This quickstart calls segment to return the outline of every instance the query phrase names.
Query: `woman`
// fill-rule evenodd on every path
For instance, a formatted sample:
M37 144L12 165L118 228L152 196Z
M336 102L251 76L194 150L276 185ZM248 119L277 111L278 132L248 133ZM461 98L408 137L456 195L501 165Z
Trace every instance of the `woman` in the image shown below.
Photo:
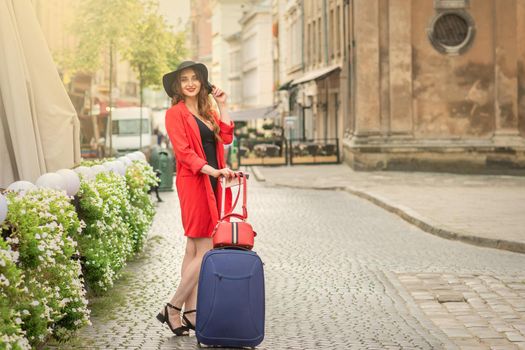
M182 222L187 239L185 253L182 264L180 284L171 300L157 316L159 322L166 323L176 336L187 335L189 329L194 329L198 277L203 256L212 246L211 233L218 220L220 198L216 196L221 193L220 182L216 181L221 176L232 179L236 174L225 166L223 144L231 143L234 127L227 111L227 95L220 89L211 85L208 81L208 72L205 65L186 60L180 64L176 71L166 74L163 78L163 85L168 95L173 98L173 106L166 112L166 128L175 153L176 163L176 185L180 203ZM213 110L209 96L210 92L218 105L220 116ZM231 193L228 193L226 200L228 207L231 202Z

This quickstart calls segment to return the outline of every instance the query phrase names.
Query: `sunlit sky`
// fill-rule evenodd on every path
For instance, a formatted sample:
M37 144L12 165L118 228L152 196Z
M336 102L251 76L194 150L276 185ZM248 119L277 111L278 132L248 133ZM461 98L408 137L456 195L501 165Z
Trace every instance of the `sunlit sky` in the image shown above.
M177 31L181 31L185 29L185 26L189 18L190 12L190 0L160 0L160 6L159 10L175 28Z

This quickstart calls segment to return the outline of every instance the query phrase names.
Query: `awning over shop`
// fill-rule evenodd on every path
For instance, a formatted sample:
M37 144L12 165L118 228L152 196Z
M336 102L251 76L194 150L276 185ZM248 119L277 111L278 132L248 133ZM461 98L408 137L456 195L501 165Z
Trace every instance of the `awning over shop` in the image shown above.
M233 121L246 121L250 120L270 118L274 118L279 116L279 112L276 108L276 106L270 106L266 107L230 112L230 116Z
M278 91L282 91L289 90L292 84L293 80L291 80L285 83L280 86L279 85Z
M328 75L337 70L339 70L342 68L338 65L334 65L329 67L328 67L308 72L301 77L296 79L292 81L291 86L297 85L300 84L305 83L312 80L323 78Z

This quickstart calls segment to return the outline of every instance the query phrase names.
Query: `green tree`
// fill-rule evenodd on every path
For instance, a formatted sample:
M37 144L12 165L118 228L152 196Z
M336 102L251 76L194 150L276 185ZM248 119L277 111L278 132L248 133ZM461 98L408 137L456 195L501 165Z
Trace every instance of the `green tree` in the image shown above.
M76 64L75 69L84 71L92 72L102 67L102 63L101 58L111 50L115 55L117 50L126 46L129 39L129 34L144 14L145 9L143 1L138 0L82 0L79 5L75 21L74 20L73 30L77 37L78 43L74 56Z
M174 33L171 27L167 25L163 17L151 10L140 20L131 33L129 44L125 52L125 56L134 70L138 74L141 112L141 118L142 120L143 91L144 87L156 86L160 86L162 75L168 71L175 69L186 54L186 50L184 46L184 33ZM142 121L140 123L140 129L142 129Z
M166 42L168 46L166 52L167 58L167 62L169 70L175 70L177 67L188 53L188 50L185 46L186 37L184 32L177 33L170 32L168 35L167 42Z
M112 106L112 92L114 72L114 61L118 51L122 53L139 76L140 88L140 102L141 108L143 103L143 88L160 84L162 73L175 68L186 53L184 46L184 33L175 34L167 24L162 16L157 13L158 5L158 0L80 0L78 6L72 30L77 39L77 45L74 51L60 53L56 58L66 76L71 76L78 72L93 73L104 66L103 57L109 57L109 105ZM109 144L110 150L112 146L111 133L112 135L111 109L108 120ZM94 119L94 130L98 130Z
M64 54L67 63L71 64L73 73L80 71L93 73L103 66L102 57L109 54L109 103L110 109L108 121L109 141L109 148L112 149L112 126L111 115L114 62L118 50L127 47L130 33L143 15L145 10L144 2L140 0L82 0L79 5L73 27L73 31L77 38L77 46L74 54ZM92 120L96 128L96 119Z

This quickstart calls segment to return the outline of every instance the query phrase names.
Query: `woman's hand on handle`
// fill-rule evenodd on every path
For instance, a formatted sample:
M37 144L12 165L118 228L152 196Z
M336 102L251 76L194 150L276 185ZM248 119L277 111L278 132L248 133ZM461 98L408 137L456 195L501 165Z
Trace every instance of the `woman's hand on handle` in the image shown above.
M216 169L207 164L200 169L201 173L215 177L215 178L224 177L229 181L238 176L238 174L228 168Z
M217 170L215 175L212 175L217 178L221 177L225 177L227 181L231 180L237 176L237 174L232 170L226 167L226 168L219 169Z

